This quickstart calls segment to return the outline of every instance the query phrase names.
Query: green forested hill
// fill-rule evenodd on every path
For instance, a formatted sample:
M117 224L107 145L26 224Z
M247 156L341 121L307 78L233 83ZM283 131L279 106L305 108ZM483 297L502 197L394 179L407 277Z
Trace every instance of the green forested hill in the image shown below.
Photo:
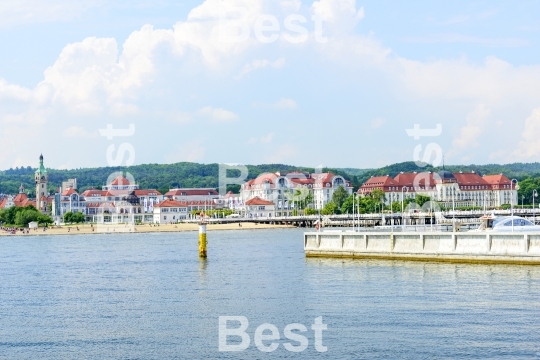
M104 185L110 174L120 171L129 172L142 189L157 189L164 193L171 188L180 187L188 188L199 187L218 188L218 164L177 163L175 164L149 164L133 166L128 168L120 167L85 168L69 170L62 170L48 169L49 179L49 191L53 192L60 186L62 181L72 178L77 178L79 190L83 191L91 187L99 188ZM28 167L12 169L0 172L0 193L9 194L17 193L21 182L30 194L34 193L33 176L35 169ZM299 170L306 171L315 171L312 169L280 164L268 164L255 166L247 165L250 179L257 177L260 173L269 172ZM238 191L238 186L230 189Z
M49 175L50 191L54 192L61 182L71 178L77 178L79 190L83 191L90 187L98 188L105 184L106 180L111 173L119 171L127 171L131 173L141 188L151 188L165 192L174 187L205 187L216 188L218 184L218 164L201 164L184 162L173 164L149 164L133 166L128 168L118 167L86 168L67 170L48 169ZM454 171L474 171L484 174L492 174L503 173L511 178L516 178L520 181L529 177L540 177L540 163L516 163L504 165L491 164L487 165L447 166L447 170ZM440 170L430 166L423 168L418 167L414 162L405 162L387 166L379 169L324 169L324 171L331 171L343 175L357 187L372 176L387 175L395 176L400 172L419 171L435 171ZM31 195L34 191L33 176L35 169L28 167L5 170L0 172L0 193L9 194L17 193L22 182ZM268 164L264 165L248 166L249 171L249 180L264 172L289 171L298 170L311 172L315 169L281 164ZM238 191L238 187L233 187L232 190Z

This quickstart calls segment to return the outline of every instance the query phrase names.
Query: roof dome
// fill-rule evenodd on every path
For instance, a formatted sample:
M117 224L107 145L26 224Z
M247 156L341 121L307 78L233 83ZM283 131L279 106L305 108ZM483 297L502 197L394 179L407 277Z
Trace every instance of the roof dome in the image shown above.
M443 183L448 182L455 182L457 181L453 173L443 169L439 172L437 174L439 175L440 179Z
M140 205L140 201L139 197L136 196L134 191L131 191L128 195L128 196L123 199L131 205Z

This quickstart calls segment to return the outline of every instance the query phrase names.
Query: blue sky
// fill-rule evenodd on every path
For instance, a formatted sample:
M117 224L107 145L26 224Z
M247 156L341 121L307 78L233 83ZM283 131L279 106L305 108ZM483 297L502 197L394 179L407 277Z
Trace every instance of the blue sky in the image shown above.
M42 151L48 167L67 168L108 165L107 147L129 143L135 151L134 163L167 163L181 161L241 163L278 163L365 168L412 160L415 146L434 143L442 149L448 164L528 162L538 161L540 153L540 1L484 1L406 2L337 0L300 1L218 0L174 2L170 1L26 0L0 3L0 169L33 165ZM253 33L245 43L228 43L217 37L219 9L245 8L249 18L245 22ZM290 14L305 15L310 38L296 45L284 40L283 20ZM266 13L276 17L280 24L279 40L264 45L253 36L254 22ZM108 123L119 129L135 123L135 135L110 141L98 134ZM440 136L415 140L404 132L416 124L430 129L441 123L444 129ZM311 15L322 15L325 44L315 41Z

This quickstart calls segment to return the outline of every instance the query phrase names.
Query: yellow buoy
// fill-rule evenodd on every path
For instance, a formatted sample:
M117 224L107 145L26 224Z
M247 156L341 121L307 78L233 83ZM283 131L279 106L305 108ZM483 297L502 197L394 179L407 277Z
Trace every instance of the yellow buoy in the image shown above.
M206 224L199 224L199 257L202 258L206 259L207 257L207 245L206 228Z

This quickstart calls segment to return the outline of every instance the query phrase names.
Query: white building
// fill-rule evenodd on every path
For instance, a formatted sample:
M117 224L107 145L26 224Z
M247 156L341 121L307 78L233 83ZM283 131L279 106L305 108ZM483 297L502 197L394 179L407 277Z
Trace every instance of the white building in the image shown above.
M365 196L377 188L385 192L385 204L388 205L393 202L401 202L403 198L416 198L417 194L428 196L433 200L448 208L454 207L483 207L490 208L499 207L504 204L517 204L517 191L513 182L507 177L502 174L481 176L474 172L467 173L461 172L452 173L445 170L436 173L427 172L423 173L400 173L394 178L387 176L372 177L362 185L358 193Z
M258 197L256 197L249 200L245 203L245 209L247 217L258 218L270 218L275 217L275 205L273 202L262 199Z
M109 184L103 186L103 190L91 189L87 190L80 194L72 187L69 187L53 200L53 214L57 220L62 220L66 212L82 212L86 217L86 221L97 223L121 223L130 222L151 223L154 219L154 206L163 200L162 194L158 191L153 189L147 190L141 190L137 184L131 184L127 179L122 176L118 176Z
M188 219L188 208L185 203L181 203L175 200L167 199L162 202L156 205L155 206L153 212L153 223L165 224L176 223L180 221Z
M352 187L350 183L341 176L330 173L316 173L292 172L287 174L275 173L268 173L262 174L256 178L245 183L241 187L241 195L242 202L247 204L247 201L256 197L273 202L276 210L276 216L290 216L298 202L304 201L309 198L310 194L313 198L313 202L309 204L303 204L304 208L310 206L317 209L322 209L327 203L331 201L333 194L340 186L344 188L348 194L352 194Z

